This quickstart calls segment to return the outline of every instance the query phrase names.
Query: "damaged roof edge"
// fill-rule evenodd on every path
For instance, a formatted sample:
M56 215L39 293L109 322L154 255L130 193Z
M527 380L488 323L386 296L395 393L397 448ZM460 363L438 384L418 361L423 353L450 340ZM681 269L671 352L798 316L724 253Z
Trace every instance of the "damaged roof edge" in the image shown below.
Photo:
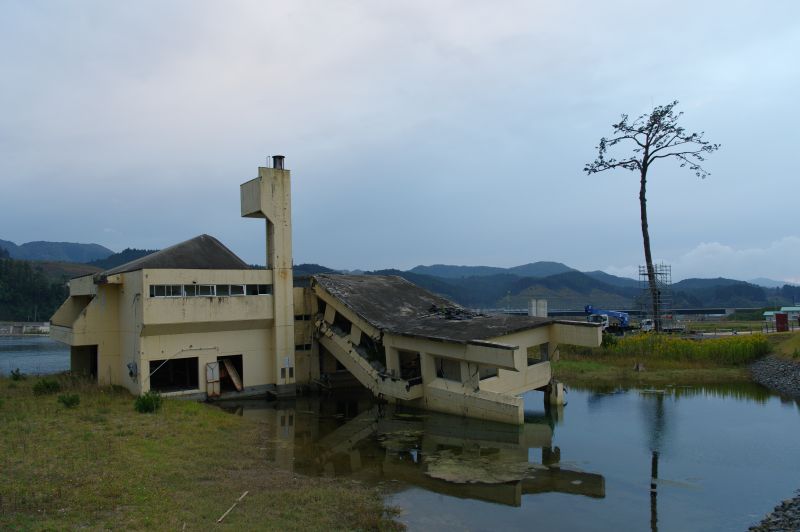
M318 274L312 277L312 287L320 294L330 299L383 334L422 338L465 345L500 347L493 339L511 334L555 324L556 320L548 318L500 314L489 315L472 312L399 276L363 276ZM464 313L436 312L441 310L455 309L464 310Z

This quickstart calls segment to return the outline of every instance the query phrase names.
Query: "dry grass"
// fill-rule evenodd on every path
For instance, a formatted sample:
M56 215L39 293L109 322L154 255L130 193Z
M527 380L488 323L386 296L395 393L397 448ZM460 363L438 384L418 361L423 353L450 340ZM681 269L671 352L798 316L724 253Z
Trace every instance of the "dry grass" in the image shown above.
M775 353L782 357L795 360L800 359L800 332L790 332L786 333L778 333L769 336Z
M60 376L63 391L80 395L80 405L68 409L59 404L56 395L34 396L32 388L36 380L13 381L0 378L0 508L0 529L117 529L204 530L212 528L280 530L365 530L392 529L400 526L388 518L378 491L349 482L301 477L273 466L264 455L266 432L260 424L225 413L210 405L167 399L158 414L139 414L133 410L133 397L123 390L98 387ZM245 490L251 492L219 526L215 521Z

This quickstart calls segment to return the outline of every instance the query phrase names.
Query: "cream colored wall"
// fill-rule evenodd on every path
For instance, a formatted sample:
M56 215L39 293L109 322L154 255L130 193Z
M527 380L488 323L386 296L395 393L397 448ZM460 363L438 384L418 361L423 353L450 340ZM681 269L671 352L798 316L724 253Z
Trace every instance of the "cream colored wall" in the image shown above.
M491 341L518 346L514 354L519 371L511 371L504 369L498 369L498 376L485 379L480 381L480 388L489 391L511 394L518 394L547 385L552 378L550 362L542 362L528 367L527 360L527 353L528 349L548 342L552 348L550 325L538 328L495 337Z
M94 282L94 275L88 275L72 279L68 283L71 296L94 295L97 293L97 286Z
M143 296L143 325L207 323L211 324L228 321L272 320L272 295L257 295L255 296L213 297L204 296L167 298L163 297L154 298Z
M140 353L140 334L142 327L142 301L144 288L142 270L118 275L119 288L118 307L120 354L119 365L119 384L129 389L133 394L137 395L143 392L141 385L141 376L144 370L141 366ZM139 376L131 379L126 365L132 362L139 366Z
M73 346L97 346L98 370L97 380L100 385L107 385L119 382L119 357L120 353L119 336L119 318L118 313L119 285L103 285L94 287L94 296L85 295L89 290L81 284L70 284L70 296L52 318L55 325L52 331L53 338ZM79 293L75 296L72 291L73 287ZM82 369L76 366L75 371Z
M559 322L550 326L552 330L553 342L560 344L566 344L591 347L596 347L600 346L602 339L602 328L598 325L591 326L585 325L572 325L567 322Z
M205 370L207 362L215 362L219 356L242 355L243 367L242 381L245 387L277 383L272 322L273 311L273 295L231 296L162 297L149 297L149 285L190 284L272 284L273 272L268 270L225 270L149 269L139 272L143 283L141 344L140 353L141 392L149 390L149 361L154 360L197 357L199 390L205 392Z
M198 357L198 379L200 392L206 392L206 363L217 361L217 356L242 355L243 366L242 379L244 387L249 387L273 384L277 381L272 348L272 330L259 328L250 330L196 332L189 334L160 334L153 336L144 335L141 339L141 378L142 392L149 390L149 361Z

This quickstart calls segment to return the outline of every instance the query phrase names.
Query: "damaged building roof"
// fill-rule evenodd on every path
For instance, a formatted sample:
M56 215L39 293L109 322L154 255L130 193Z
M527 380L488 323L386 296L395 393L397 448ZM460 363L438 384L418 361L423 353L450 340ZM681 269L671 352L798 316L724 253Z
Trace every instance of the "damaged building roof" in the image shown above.
M348 308L370 324L382 331L409 336L419 336L463 343L484 340L557 322L550 318L500 314L487 315L468 310L447 299L432 293L398 276L365 275L361 276L320 274L313 277L314 281Z
M231 270L252 269L247 264L217 239L207 234L204 234L100 273L95 276L101 278L113 275L145 269L208 269Z

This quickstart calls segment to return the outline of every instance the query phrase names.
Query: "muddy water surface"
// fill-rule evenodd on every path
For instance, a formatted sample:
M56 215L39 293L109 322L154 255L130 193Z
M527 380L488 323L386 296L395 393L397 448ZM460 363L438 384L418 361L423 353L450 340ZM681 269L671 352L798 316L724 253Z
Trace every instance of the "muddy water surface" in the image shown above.
M569 390L567 407L551 411L543 409L541 393L526 394L527 422L522 428L379 405L363 395L299 398L284 402L251 401L224 405L230 411L267 424L266 458L298 473L343 478L385 486L389 504L401 508L400 520L415 530L744 530L800 487L800 408L754 385L714 387L669 387L657 390Z

